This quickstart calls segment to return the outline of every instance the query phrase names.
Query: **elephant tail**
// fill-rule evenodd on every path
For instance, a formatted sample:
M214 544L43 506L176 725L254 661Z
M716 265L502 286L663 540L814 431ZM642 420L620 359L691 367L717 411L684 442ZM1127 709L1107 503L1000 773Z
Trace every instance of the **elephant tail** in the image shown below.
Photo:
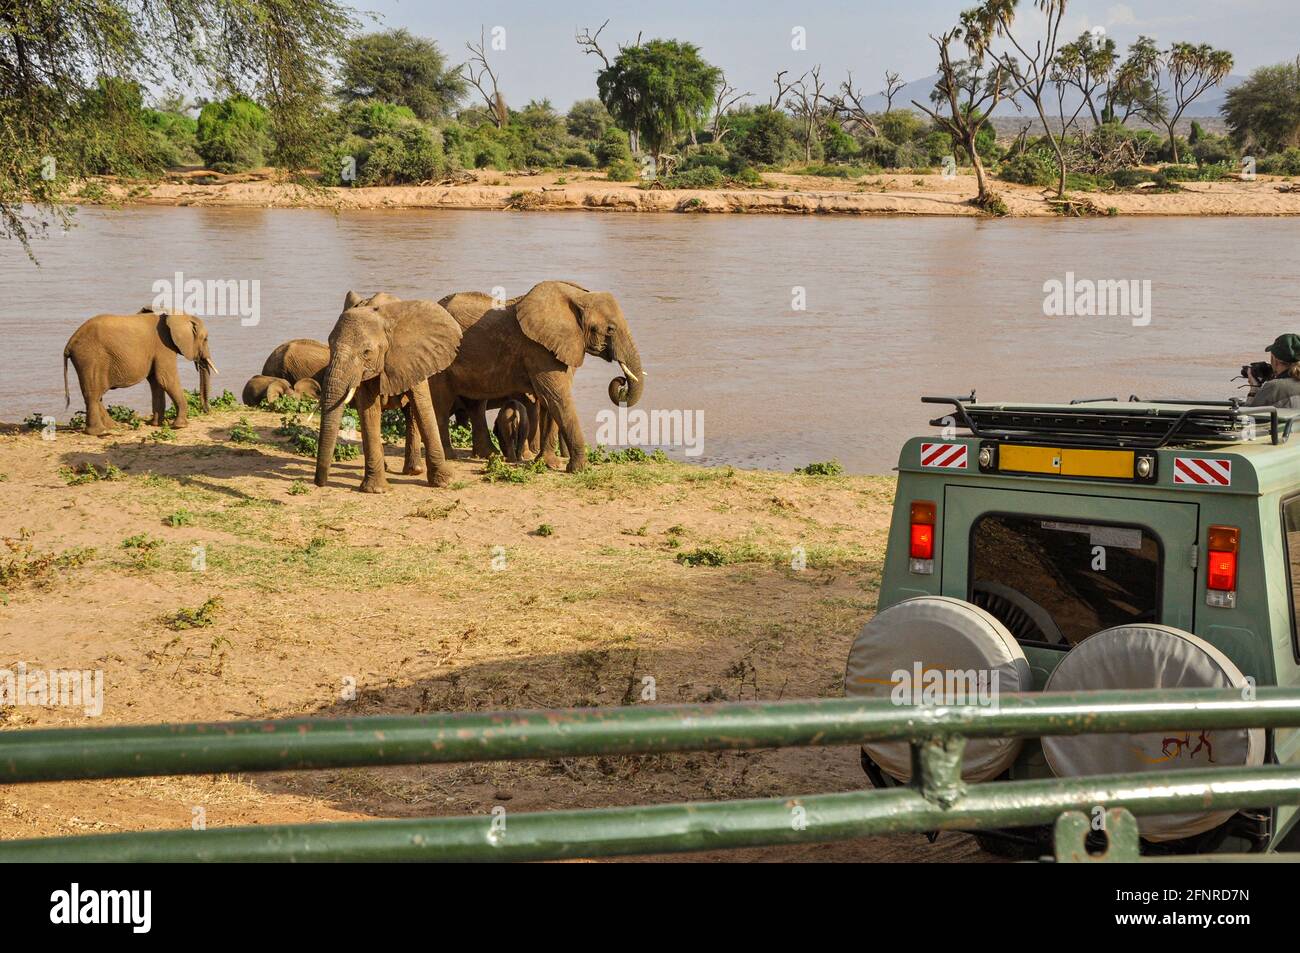
M65 408L70 406L70 395L68 381L68 363L70 356L70 349L66 346L63 355L63 376L65 392Z

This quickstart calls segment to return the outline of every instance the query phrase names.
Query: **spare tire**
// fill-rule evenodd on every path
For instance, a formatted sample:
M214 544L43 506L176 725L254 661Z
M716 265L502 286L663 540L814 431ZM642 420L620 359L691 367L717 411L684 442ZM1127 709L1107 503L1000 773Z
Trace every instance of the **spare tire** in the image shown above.
M845 693L848 697L889 698L894 694L896 672L915 673L918 663L922 672L935 671L973 673L986 690L994 691L993 702L1000 693L1028 691L1032 688L1032 676L1023 650L1003 624L986 611L963 600L938 596L920 596L907 599L880 612L861 629L850 652L845 678ZM961 776L968 781L985 781L997 777L1013 764L1024 742L1018 738L975 738L966 742ZM904 741L866 743L864 750L887 774L902 783L911 778L910 744ZM947 703L972 701L943 696Z
M1229 658L1208 642L1183 630L1156 624L1130 624L1110 628L1090 636L1069 652L1052 673L1044 689L1049 692L1168 688L1244 688L1248 680ZM1042 744L1046 761L1057 777L1074 777L1113 773L1162 772L1192 767L1260 765L1264 760L1265 736L1263 729L1245 729L1202 731L1193 729L1139 734L1104 734L1043 737ZM1149 841L1176 840L1209 831L1231 818L1235 810L1139 817L1140 834Z

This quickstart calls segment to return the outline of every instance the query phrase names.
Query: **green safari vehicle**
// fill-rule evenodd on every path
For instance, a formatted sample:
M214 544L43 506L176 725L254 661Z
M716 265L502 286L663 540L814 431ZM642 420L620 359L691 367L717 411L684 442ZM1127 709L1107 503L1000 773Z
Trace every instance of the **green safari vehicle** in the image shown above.
M844 683L847 695L876 697L938 686L974 694L963 701L996 704L996 692L1215 687L1300 686L1300 442L1288 440L1300 411L1245 407L1239 402L1097 399L1061 404L983 403L969 398L923 397L949 410L929 423L941 432L907 440L898 458L898 481L877 614L855 638ZM1181 768L1300 761L1300 730L1255 730L971 740L963 758L963 777L972 782L1137 771L1159 772ZM1300 850L1297 807L1261 808L1140 819L1145 853ZM906 743L864 745L862 765L876 787L908 782L911 772ZM977 834L985 848L1018 857L1049 853L1050 831L1034 828Z

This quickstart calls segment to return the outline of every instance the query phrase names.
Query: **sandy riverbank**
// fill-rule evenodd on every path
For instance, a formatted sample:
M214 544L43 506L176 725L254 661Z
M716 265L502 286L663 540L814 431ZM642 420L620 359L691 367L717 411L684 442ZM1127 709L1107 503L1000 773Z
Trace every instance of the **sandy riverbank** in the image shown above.
M361 461L339 463L327 488L311 485L312 459L291 454L275 434L277 414L240 409L197 418L173 440L157 440L148 426L100 439L61 430L53 441L11 424L0 433L0 480L7 505L0 514L0 667L103 669L104 713L95 720L67 708L0 708L0 730L79 725L638 703L643 676L654 676L658 702L837 695L851 637L874 610L894 483L889 477L817 477L649 462L593 465L585 474L539 473L523 484L485 481L483 461L455 460L456 483L442 491L390 471L391 491L378 497L355 492ZM487 812L500 803L515 811L852 790L865 783L852 748L665 756L9 786L0 791L0 838L188 827L201 805L211 826ZM746 851L752 859L958 859L984 856L965 835L946 835L932 846L918 837L873 838L839 845ZM256 427L261 443L240 445L228 438L242 416ZM687 565L680 553L717 553L722 565ZM205 606L194 626L178 627L176 613ZM808 569L790 569L791 547L805 546ZM113 479L76 479L88 462ZM357 681L354 702L339 697L347 678ZM195 546L203 546L205 569L193 570ZM389 447L389 471L400 469L400 451Z
M978 215L968 203L976 194L975 179L967 173L948 180L941 175L879 174L852 180L771 173L764 176L768 188L750 189L684 190L643 189L632 183L609 182L599 173L545 173L522 175L480 171L464 184L359 188L308 188L275 182L269 171L229 176L200 171L174 175L155 183L103 182L106 201L116 204L218 207L302 207L348 209L459 209L563 211L814 214ZM1237 216L1300 215L1300 192L1279 192L1282 179L1262 176L1253 181L1190 182L1175 194L1146 191L1075 193L1105 211L1113 208L1118 215ZM1013 216L1053 216L1058 213L1048 202L1050 191L997 181L996 186Z

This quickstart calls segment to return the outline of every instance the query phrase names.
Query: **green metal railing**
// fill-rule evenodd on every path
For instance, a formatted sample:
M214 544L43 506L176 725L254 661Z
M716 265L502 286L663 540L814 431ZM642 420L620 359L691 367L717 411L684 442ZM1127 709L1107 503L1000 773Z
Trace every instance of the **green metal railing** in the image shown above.
M1050 824L1068 813L1120 806L1135 815L1300 804L1300 765L1221 768L966 785L959 775L965 738L1300 726L1300 690L1261 688L1250 701L1234 690L1002 695L996 707L898 707L886 699L642 707L144 726L0 732L0 783L568 757L910 741L913 749L913 782L905 787L797 797L511 814L498 807L491 815L131 833L0 842L0 861L525 860L672 852L836 840L873 834L986 829ZM1118 829L1129 830L1122 814L1115 814Z

